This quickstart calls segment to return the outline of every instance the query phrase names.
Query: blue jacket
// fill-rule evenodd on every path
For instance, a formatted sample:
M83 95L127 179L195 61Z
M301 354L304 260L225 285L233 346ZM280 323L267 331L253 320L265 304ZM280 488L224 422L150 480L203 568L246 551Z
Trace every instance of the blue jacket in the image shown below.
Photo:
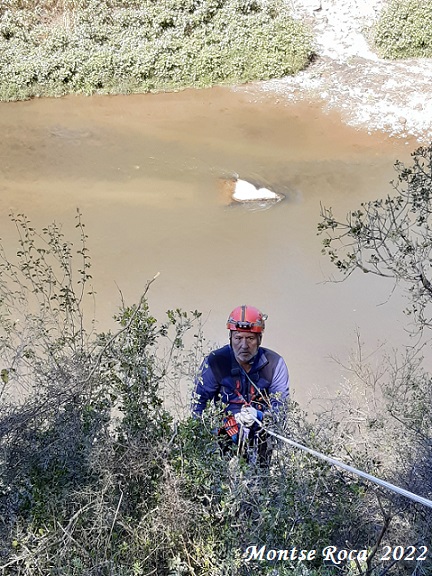
M275 411L288 396L289 392L289 376L287 367L282 357L272 350L260 347L253 361L250 371L247 374L236 360L230 344L212 352L205 359L201 367L200 373L196 380L194 398L192 408L194 415L201 415L208 402L220 400L226 405L226 412L234 414L240 411L244 403L249 403L255 408L263 412L270 408Z

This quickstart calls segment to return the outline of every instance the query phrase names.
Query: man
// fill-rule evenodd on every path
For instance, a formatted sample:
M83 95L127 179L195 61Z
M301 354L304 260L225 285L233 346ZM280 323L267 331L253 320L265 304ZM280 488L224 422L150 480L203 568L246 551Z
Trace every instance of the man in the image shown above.
M234 309L228 318L227 327L230 331L230 344L210 353L202 364L200 376L196 382L193 406L193 415L200 416L209 401L221 401L225 407L223 425L218 434L227 441L227 445L234 444L247 449L245 454L252 453L251 447L256 446L260 464L268 464L270 455L267 436L263 434L257 421L262 421L266 413L275 413L283 402L289 397L289 377L287 368L283 358L274 351L261 347L261 343L267 317L255 307L244 305Z

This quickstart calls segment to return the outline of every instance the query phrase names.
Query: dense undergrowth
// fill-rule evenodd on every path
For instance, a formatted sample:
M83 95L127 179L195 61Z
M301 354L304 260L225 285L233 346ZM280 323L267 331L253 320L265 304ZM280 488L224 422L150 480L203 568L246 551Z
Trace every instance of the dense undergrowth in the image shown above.
M117 329L99 334L85 318L86 300L96 298L91 288L90 263L85 227L77 214L77 246L66 240L57 224L38 232L22 214L12 217L19 237L16 255L0 254L0 573L6 575L106 576L175 575L225 576L272 575L325 576L336 573L347 576L424 575L430 573L431 561L380 560L387 546L416 546L416 558L432 542L429 510L377 488L281 443L275 443L271 469L260 469L237 458L221 457L213 431L219 421L218 406L208 412L203 420L194 420L174 409L168 410L164 401L167 389L178 398L180 382L196 374L205 346L199 324L200 314L171 310L162 324L151 315L146 299L149 284L137 305L122 305L116 317ZM377 394L377 381L368 367L361 363L354 365L351 386L328 411L311 421L292 403L270 424L277 432L395 483L426 495L432 493L430 431L432 421L430 380L414 354L389 372ZM363 550L360 559L343 560L338 564L323 561L322 550L329 545L342 550ZM309 561L273 560L274 551L294 548L318 551ZM264 556L247 562L243 555L249 546L266 547Z
M297 73L308 65L314 53L313 35L305 24L292 18L289 2L284 0L3 0L0 6L0 100L18 100L39 96L59 96L72 93L124 93L173 90L189 87L206 87L218 84L236 84L256 80L267 80ZM372 41L378 54L386 58L432 57L432 7L427 0L391 0L373 28Z
M0 8L0 100L10 100L73 93L125 93L180 89L186 87L203 87L223 83L238 83L293 74L306 66L312 54L312 36L301 23L292 19L288 5L282 0L128 0L73 0L65 1L6 0Z
M374 45L377 52L381 57L391 59L416 58L432 58L432 5L429 0L391 0L388 5L383 11L374 29Z

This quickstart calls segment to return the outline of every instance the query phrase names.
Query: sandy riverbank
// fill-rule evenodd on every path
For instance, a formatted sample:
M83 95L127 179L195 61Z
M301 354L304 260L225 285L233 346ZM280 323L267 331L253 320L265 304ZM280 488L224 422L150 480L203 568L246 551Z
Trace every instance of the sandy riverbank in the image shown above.
M369 30L377 18L384 4L383 0L291 0L297 17L307 18L314 31L318 56L315 62L305 71L292 77L244 86L238 89L252 93L258 98L260 93L274 92L280 95L281 100L294 101L305 100L322 101L326 109L339 111L347 124L368 129L372 131L379 130L401 138L415 138L422 144L429 144L432 140L432 59L417 59L401 61L381 60L371 49L368 43Z

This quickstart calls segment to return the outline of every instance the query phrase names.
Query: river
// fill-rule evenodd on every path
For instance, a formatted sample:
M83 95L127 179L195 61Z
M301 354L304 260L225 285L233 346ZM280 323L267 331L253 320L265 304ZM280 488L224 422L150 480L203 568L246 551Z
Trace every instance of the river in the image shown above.
M403 141L378 132L372 134L344 125L337 113L323 112L319 104L280 102L272 93L256 102L252 93L218 87L207 90L127 96L72 97L0 104L0 235L7 250L14 250L15 233L7 213L24 212L37 227L55 221L63 224L66 236L73 235L75 210L79 206L87 229L97 301L96 313L100 330L108 327L120 301L119 288L128 303L137 302L147 280L160 272L149 293L150 309L161 321L168 307L202 311L206 320L203 331L210 342L225 344L227 337L225 324L229 311L243 302L255 305L269 315L264 343L284 355L290 370L293 396L302 404L334 394L347 373L331 356L348 365L359 332L369 353L385 341L388 350L409 343L401 295L397 291L387 303L392 283L357 273L343 283L326 282L335 271L321 253L320 238L315 234L321 205L332 206L340 217L363 201L389 193L395 159L406 161L416 146L415 140ZM230 205L220 193L218 179L236 174L285 194L286 200L267 210L253 210L241 205ZM371 358L379 363L381 351Z

